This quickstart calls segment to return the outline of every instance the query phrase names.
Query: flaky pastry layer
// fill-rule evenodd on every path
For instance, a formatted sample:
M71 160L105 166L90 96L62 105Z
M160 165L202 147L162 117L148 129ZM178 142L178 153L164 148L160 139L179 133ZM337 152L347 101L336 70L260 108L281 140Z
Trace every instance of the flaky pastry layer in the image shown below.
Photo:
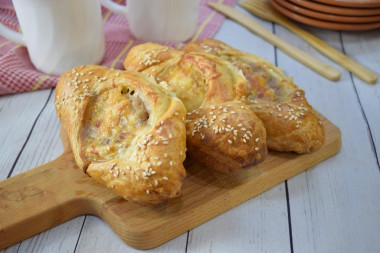
M186 150L185 108L180 100L173 96L169 95L150 78L137 72L130 72L110 69L105 67L90 65L71 69L60 77L56 90L55 104L57 113L68 136L78 166L97 181L108 186L125 199L141 203L159 203L166 199L178 196L181 191L181 186L186 174L183 164Z
M249 165L257 164L264 160L267 154L265 130L261 121L244 102L248 95L247 82L241 72L228 62L218 57L209 54L193 52L187 53L154 43L148 43L132 47L124 62L126 70L139 71L154 78L161 86L181 99L188 111L187 126L187 146L190 154L213 169L224 172L235 172Z
M284 74L281 70L270 63L255 55L237 50L220 41L212 39L206 39L199 41L190 43L182 49L186 52L201 52L211 54L219 57L231 63L243 73L248 82L248 105L264 123L267 134L267 145L269 149L280 151L293 151L299 153L308 153L318 149L322 146L325 138L323 125L314 111L313 107L309 104L305 96L305 92L295 85L292 79Z

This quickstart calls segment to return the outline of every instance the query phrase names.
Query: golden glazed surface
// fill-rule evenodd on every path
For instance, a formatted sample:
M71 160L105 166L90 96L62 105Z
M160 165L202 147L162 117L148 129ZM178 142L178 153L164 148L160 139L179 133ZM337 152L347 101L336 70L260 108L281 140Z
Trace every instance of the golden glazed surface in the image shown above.
M186 52L201 52L211 54L219 57L231 63L237 68L241 70L248 82L248 105L263 122L265 126L267 134L267 145L269 149L280 151L293 151L299 153L308 153L320 148L325 140L324 128L311 106L306 99L304 91L294 84L292 78L288 77L278 68L257 56L237 50L220 41L211 39L208 39L190 43L182 49Z
M247 82L243 75L230 63L218 57L208 54L195 52L187 53L169 48L158 44L148 43L132 47L123 64L127 70L140 71L145 74L152 77L163 87L168 91L173 93L182 100L187 110L187 146L190 155L214 169L224 172L231 172L239 170L248 165L257 164L264 160L267 154L265 131L263 124L246 104L243 100L248 96Z
M183 180L186 174L183 164L186 150L185 122L186 112L182 102L175 97L169 95L151 79L139 73L114 70L105 67L89 65L72 69L62 75L58 82L55 99L56 111L69 137L71 146L77 163L87 174L99 182L106 185L128 200L143 203L158 203L162 201L179 195Z

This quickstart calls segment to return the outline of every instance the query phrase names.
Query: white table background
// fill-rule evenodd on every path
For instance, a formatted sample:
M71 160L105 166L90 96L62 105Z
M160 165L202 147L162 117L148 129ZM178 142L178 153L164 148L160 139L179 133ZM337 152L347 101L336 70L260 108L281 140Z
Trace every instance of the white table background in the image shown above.
M215 37L239 49L256 54L281 67L289 75L293 76L296 84L303 88L310 103L331 121L340 128L342 135L342 148L339 154L194 229L148 252L306 252L380 252L380 167L379 163L380 145L380 84L373 85L367 84L319 53L309 45L283 27L252 17L285 40L323 61L341 70L342 76L338 82L331 82L315 73L239 25L227 19ZM55 113L53 101L55 89L13 95L0 96L0 181L57 158L63 150L59 135L60 124ZM61 252L140 252L125 244L100 218L87 215L69 221L0 252L44 252L48 253ZM357 32L340 32L302 26L326 42L380 75L380 30Z

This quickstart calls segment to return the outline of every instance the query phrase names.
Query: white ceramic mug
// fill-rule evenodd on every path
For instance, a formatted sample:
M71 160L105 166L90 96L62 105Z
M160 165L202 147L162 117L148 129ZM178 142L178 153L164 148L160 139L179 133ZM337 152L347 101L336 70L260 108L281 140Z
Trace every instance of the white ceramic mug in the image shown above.
M197 25L198 18L199 0L128 0L126 6L120 5L110 0L101 0L103 5L110 10L127 18L129 22L129 27L134 37L141 40L150 41L169 41L180 42L188 39L195 33Z
M0 35L1 35L15 42L26 46L32 62L37 69L48 74L59 75L71 68L81 65L98 63L102 60L105 50L105 46L100 4L99 0L12 0L19 23L21 27L22 33L18 33L8 28L0 23Z

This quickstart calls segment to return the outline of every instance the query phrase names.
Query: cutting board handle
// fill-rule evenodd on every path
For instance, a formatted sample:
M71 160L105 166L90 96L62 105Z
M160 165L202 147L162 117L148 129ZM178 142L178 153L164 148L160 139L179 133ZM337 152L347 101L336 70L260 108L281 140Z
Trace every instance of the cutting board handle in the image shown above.
M84 189L80 190L80 182L73 182L73 178L87 180L88 176L76 167L75 163L72 158L72 154L66 152L56 159L50 162L0 182L0 249L3 249L43 231L62 223L77 216L87 213L91 213L88 203L91 199L81 197Z

